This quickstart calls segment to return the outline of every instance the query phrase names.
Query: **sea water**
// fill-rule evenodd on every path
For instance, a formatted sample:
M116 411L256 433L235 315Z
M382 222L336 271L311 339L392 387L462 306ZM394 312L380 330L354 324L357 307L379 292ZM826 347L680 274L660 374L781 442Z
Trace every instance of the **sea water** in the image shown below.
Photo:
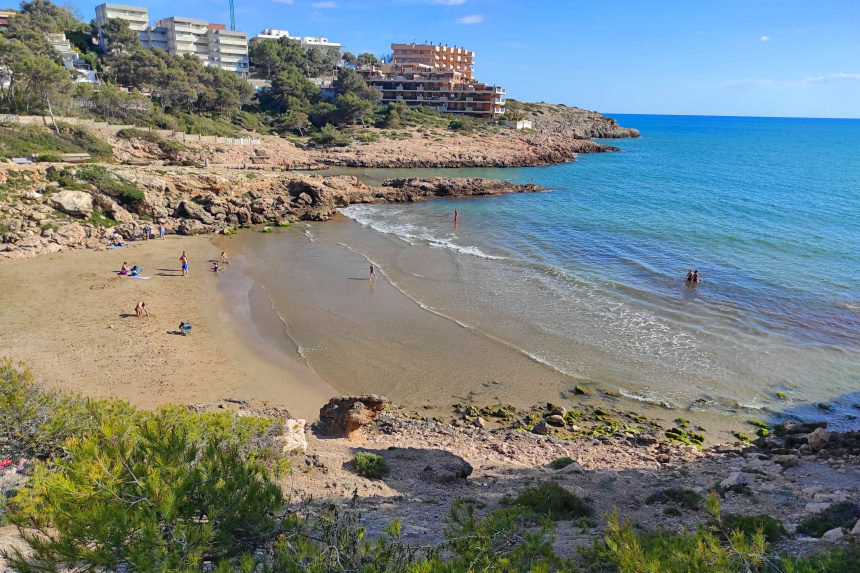
M405 175L484 176L540 185L552 192L473 199L433 200L417 204L351 206L340 211L379 240L340 245L377 262L394 285L423 308L517 350L563 375L643 400L683 407L706 403L715 408L813 409L819 401L851 427L860 383L860 120L614 115L620 124L641 130L642 138L606 141L624 152L579 156L575 162L539 168L443 170L362 170L355 173L370 179ZM704 281L693 286L684 281L689 268L698 270Z

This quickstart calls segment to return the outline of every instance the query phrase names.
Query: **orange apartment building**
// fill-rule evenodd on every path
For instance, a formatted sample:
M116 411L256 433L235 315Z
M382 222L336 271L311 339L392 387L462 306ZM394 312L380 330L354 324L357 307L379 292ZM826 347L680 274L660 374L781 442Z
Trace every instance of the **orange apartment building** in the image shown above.
M430 44L413 44L391 44L393 63L400 65L405 64L421 64L442 71L452 70L461 73L465 80L472 81L473 76L475 53L461 48Z
M489 120L497 120L504 112L506 90L500 87L476 81L473 74L475 53L461 48L452 48L430 44L392 44L393 63L369 67L360 71L368 85L382 93L382 103L402 102L407 105L431 107L443 113L457 114Z

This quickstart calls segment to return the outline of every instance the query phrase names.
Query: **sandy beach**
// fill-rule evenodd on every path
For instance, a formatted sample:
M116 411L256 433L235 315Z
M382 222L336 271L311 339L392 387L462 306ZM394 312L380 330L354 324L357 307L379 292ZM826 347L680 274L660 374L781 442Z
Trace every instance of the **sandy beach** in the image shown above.
M210 260L217 258L221 250L209 237L169 238L163 241L133 242L130 247L105 251L77 250L50 254L33 260L7 261L0 270L0 354L27 363L42 384L95 397L115 396L147 409L168 403L203 404L208 408L236 408L235 400L286 407L295 415L312 417L334 391L298 362L261 359L237 324L241 319L242 305L229 308L217 285L221 277L212 272ZM115 274L124 262L142 267L149 280L138 280ZM137 319L133 308L139 300L144 300L152 316ZM190 261L190 277L181 277L180 254L185 249ZM192 336L176 335L178 324L186 320L193 325Z

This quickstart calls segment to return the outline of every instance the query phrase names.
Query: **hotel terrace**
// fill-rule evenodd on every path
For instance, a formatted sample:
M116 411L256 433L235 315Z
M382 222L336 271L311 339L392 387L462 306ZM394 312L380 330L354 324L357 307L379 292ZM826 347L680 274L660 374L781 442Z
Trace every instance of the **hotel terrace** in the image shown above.
M427 106L444 113L456 114L496 121L504 112L506 90L474 80L473 69L475 53L461 48L426 44L392 44L393 62L364 68L360 72L370 86L382 92L382 103L403 102L410 106Z

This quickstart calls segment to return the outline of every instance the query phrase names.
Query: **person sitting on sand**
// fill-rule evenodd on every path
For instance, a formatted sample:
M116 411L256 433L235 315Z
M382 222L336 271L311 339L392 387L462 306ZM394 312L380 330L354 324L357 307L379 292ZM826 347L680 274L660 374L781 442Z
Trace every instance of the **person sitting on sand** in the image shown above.
M692 282L697 283L702 281L702 279L700 275L698 269L693 272Z
M124 246L125 244L121 236L118 232L115 231L112 236L112 245L117 246Z
M139 301L135 309L137 317L141 317L145 315L149 317L149 314L144 301Z
M140 273L140 268L139 270L137 266L134 266L131 270L129 274L132 276L138 276Z
M686 277L686 282L693 282L693 269L689 269L687 274Z
M127 262L123 262L121 269L119 272L120 275L126 275L130 272L130 268Z

